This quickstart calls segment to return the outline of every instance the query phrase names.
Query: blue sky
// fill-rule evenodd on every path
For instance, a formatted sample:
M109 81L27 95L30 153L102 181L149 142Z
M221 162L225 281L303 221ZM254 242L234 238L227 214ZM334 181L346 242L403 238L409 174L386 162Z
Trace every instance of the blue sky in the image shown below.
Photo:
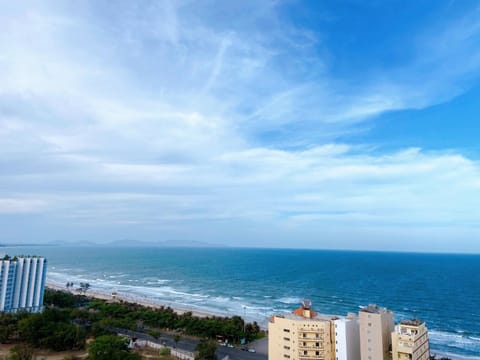
M480 252L480 173L478 136L480 132L480 7L476 1L137 1L36 1L14 2L0 0L0 166L0 221L3 242L107 242L126 238L146 241L193 240L238 246Z

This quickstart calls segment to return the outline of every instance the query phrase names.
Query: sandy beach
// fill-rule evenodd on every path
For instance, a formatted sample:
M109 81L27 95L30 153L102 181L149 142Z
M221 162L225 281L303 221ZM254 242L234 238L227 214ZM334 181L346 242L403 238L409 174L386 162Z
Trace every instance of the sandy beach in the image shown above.
M122 301L126 302L135 303L147 307L154 308L158 309L164 307L169 307L173 309L177 314L183 314L187 312L191 312L195 317L201 317L224 316L219 314L209 313L180 307L170 303L166 304L163 304L151 301L147 297L133 296L117 291L115 297L110 294L89 289L85 295L85 296L109 301L113 302L116 301ZM84 295L83 293L75 289L66 289L66 287L55 284L47 281L46 287L53 290L57 290L69 292L73 294L80 295Z

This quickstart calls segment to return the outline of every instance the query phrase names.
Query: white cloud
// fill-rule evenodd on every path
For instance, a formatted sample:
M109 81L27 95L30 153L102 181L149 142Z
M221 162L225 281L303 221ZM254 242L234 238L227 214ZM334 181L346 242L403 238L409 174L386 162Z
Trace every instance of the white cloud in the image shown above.
M223 24L200 4L171 2L123 3L114 9L96 2L59 6L48 1L31 3L27 8L10 4L0 19L6 31L0 33L0 141L1 145L0 212L7 214L45 212L53 229L59 223L76 229L77 224L114 229L116 225L131 226L141 234L143 225L153 234L166 230L171 237L213 235L224 238L229 230L252 226L251 236L268 233L271 239L286 229L288 234L301 234L308 238L336 227L353 228L352 232L378 227L394 229L400 226L429 228L433 235L442 226L475 228L479 218L475 210L480 176L479 164L454 150L435 153L415 148L380 155L368 147L336 143L337 136L352 130L352 126L387 111L422 108L457 95L478 72L478 62L461 61L461 70L445 72L435 63L453 63L458 60L451 47L435 46L428 57L415 58L405 65L355 84L332 76L319 48L319 35L280 21L276 6L254 1L248 3L248 17L238 13L236 24ZM452 28L439 35L443 41L455 42L455 51L479 54L474 42L480 32L472 16L452 24ZM307 149L287 150L261 137L264 132L305 125ZM269 26L260 28L249 19L252 13ZM281 144L297 143L293 133L282 137ZM236 4L223 5L220 12L236 12Z
M44 211L48 208L48 203L44 201L36 199L20 198L0 198L0 214L13 214L34 213L38 213Z

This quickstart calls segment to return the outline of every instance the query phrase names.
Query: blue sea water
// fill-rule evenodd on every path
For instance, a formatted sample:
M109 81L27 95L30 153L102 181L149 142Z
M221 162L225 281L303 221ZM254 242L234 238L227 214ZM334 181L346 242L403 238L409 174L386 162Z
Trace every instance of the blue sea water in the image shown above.
M187 249L183 248L63 247L29 247L2 250L10 254L27 253L46 256L49 261L47 281L61 285L69 281L90 283L93 291L108 293L115 291L129 297L186 309L210 312L221 315L237 314L265 325L270 314L289 312L296 308L302 298L310 298L316 311L329 314L345 315L349 312L358 312L359 306L374 303L394 311L396 321L407 318L420 318L428 324L432 353L446 354L459 359L480 359L480 255L430 254L266 249L212 248Z

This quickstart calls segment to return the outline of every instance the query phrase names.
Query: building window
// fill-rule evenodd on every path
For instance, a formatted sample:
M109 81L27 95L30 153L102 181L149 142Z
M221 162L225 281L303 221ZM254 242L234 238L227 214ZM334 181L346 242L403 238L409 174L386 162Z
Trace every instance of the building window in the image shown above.
M288 333L291 331L288 329L283 329L283 331Z

